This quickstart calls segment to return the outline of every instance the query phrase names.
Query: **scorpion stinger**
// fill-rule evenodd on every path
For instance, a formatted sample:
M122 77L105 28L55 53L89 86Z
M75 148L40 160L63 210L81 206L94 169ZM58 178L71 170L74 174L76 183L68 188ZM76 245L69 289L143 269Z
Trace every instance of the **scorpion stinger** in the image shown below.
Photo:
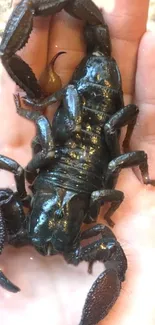
M30 35L33 27L33 20L34 16L44 16L53 15L63 9L65 9L73 15L78 18L86 20L86 21L91 19L94 23L103 21L102 14L91 0L79 0L60 0L54 1L48 0L22 0L16 7L13 12L7 24L3 35L2 40L0 47L0 56L3 64L8 73L11 77L16 83L18 85L32 98L39 98L43 95L41 89L37 80L31 68L17 55L15 53L22 48L23 48L28 41Z

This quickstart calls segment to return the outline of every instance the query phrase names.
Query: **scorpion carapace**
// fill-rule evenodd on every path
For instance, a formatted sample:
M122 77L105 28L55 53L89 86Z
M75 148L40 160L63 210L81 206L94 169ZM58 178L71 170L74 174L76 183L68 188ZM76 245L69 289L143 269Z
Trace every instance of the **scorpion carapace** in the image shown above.
M107 269L100 275L93 285L88 294L83 311L80 325L94 325L107 315L120 293L121 284L124 280L127 267L127 260L122 248L110 228L101 224L92 225L88 230L82 231L81 227L83 223L89 224L95 223L101 206L108 201L111 205L104 217L110 226L114 225L111 216L123 201L124 195L121 191L115 189L116 182L121 169L139 165L144 183L154 185L154 181L150 180L148 173L147 155L144 151L127 152L130 138L138 113L138 108L132 104L124 106L120 72L115 61L111 56L111 46L109 32L100 11L91 0L34 0L30 1L24 0L17 5L6 27L0 49L2 62L10 75L17 84L26 91L27 95L26 103L32 107L31 111L22 108L19 95L14 96L16 106L18 114L35 122L37 133L32 143L33 157L26 167L25 172L19 164L10 158L0 156L0 168L14 173L17 189L16 193L9 189L0 189L0 204L1 208L0 221L0 245L1 251L5 240L11 245L20 246L29 244L34 246L43 255L62 254L67 262L77 266L82 261L87 261L91 273L94 261L100 261L108 265ZM24 46L32 28L32 20L34 15L49 15L54 14L62 9L65 10L75 17L86 21L84 31L87 48L87 53L74 72L69 85L48 97L44 98L40 87L32 71L27 64L14 53ZM60 100L60 105L56 113L52 124L42 113L43 107ZM120 151L119 138L120 130L124 125L128 126L127 134L123 144L127 151L122 155ZM19 290L5 278L1 272L0 282L2 286L11 291ZM25 187L25 176L30 185L32 195L28 197ZM24 207L29 208L29 213L25 216ZM89 241L84 247L81 243L84 239Z

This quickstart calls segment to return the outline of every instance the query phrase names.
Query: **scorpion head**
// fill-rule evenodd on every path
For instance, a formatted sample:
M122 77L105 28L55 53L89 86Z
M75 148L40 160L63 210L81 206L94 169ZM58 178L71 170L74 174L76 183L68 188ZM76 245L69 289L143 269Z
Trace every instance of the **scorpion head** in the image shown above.
M30 218L30 231L31 241L33 245L41 254L46 255L53 255L58 253L62 254L70 251L78 245L79 241L80 232L80 228L85 216L86 212L88 208L88 195L78 194L77 193L56 188L51 191L45 193L41 191L37 193L34 197L32 204L32 210Z

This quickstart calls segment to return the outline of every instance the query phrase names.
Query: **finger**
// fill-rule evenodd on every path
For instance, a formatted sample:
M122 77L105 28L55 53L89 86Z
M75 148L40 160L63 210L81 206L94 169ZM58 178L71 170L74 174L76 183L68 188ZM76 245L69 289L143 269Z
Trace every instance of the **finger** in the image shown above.
M136 101L140 104L146 104L154 106L155 104L155 84L154 79L155 59L154 55L155 51L155 32L149 32L151 31L147 32L146 32L141 41L139 48L138 57L138 61L136 77L136 90L135 97ZM145 109L146 113L149 109Z
M151 32L147 32L142 39L140 45L138 55L138 60L136 76L136 84L135 101L139 107L140 111L137 122L132 139L131 145L133 150L139 150L143 149L147 152L149 156L150 168L151 177L155 177L155 171L154 173L153 163L155 155L155 149L154 145L155 141L155 84L154 80L155 62L154 56L155 50L155 33Z
M136 58L140 39L144 33L146 29L146 24L148 13L149 0L137 0L133 1L125 0L116 0L118 1L110 0L96 0L95 2L98 6L102 8L104 17L109 27L112 41L113 54L116 60L121 71L123 83L123 89L126 96L126 100L127 102L131 101L131 97L133 93L134 81L136 66Z

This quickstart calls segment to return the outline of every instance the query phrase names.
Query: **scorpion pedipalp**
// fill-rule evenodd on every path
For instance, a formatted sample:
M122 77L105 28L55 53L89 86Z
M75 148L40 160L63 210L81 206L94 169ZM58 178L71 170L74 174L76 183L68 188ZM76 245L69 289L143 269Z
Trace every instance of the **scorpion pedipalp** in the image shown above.
M59 0L55 1L45 0L21 0L14 10L7 24L5 29L0 47L0 56L3 64L8 73L11 77L26 93L29 97L34 98L41 98L43 94L40 87L35 75L27 63L26 63L17 55L14 54L26 45L30 36L33 26L33 20L34 16L44 16L53 15L60 11L64 9L77 18L84 19L87 23L94 24L99 23L103 24L103 17L101 12L91 0L77 0ZM60 86L60 80L57 79L57 86ZM53 87L52 91L55 91L55 87ZM47 86L47 93L49 90ZM55 84L55 77L54 82Z
M33 20L34 16L43 15L47 16L53 14L60 11L64 7L68 0L51 1L41 0L33 1L25 0L21 0L14 10L7 24L5 29L0 47L0 56L3 64L5 68L10 76L16 83L21 88L32 98L39 98L43 95L41 89L37 80L33 72L27 63L22 60L18 55L15 55L16 52L25 46L28 41L31 32L33 27Z
M118 277L117 272L113 269L108 269L101 273L94 283L93 284L87 296L83 310L82 315L82 317L79 325L94 325L96 324L107 315L110 310L115 303L120 293L121 287L121 283Z

